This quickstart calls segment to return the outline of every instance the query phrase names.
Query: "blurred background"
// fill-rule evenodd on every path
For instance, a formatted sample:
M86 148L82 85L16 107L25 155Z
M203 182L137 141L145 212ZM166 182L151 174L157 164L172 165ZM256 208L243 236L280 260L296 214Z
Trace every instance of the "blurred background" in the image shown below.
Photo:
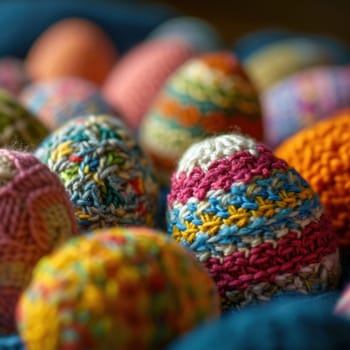
M145 3L167 4L186 14L203 18L213 24L223 37L228 45L230 44L249 32L265 28L277 28L286 29L303 32L323 34L335 36L350 43L349 14L350 16L350 1L346 0L321 0L317 1L309 0L290 1L270 0L266 1L256 0L237 1L231 0L212 1L190 0L179 0L155 1L139 1Z

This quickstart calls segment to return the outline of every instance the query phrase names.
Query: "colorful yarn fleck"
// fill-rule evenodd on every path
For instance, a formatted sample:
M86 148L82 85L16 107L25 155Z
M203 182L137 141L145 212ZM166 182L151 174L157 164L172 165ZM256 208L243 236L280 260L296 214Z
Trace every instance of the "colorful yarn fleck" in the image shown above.
M108 102L117 110L121 113L126 124L135 131L138 128L145 114L149 108L154 98L166 80L177 68L194 55L194 49L185 42L178 39L171 38L169 39L161 39L144 42L136 46L124 56L109 75L103 87L103 94Z
M350 218L349 214L350 206L350 156L350 110L348 109L338 113L327 120L322 121L307 129L299 131L298 133L288 139L277 148L275 152L277 156L282 158L297 169L300 173L310 184L313 189L318 193L328 215L331 219L336 231L340 245L348 251L350 247Z
M29 80L25 71L23 61L19 59L12 57L8 57L0 59L0 87L5 90L14 95L18 95L22 89Z
M350 284L348 284L343 291L336 305L335 309L335 313L343 316L350 320Z
M350 105L350 68L328 67L307 70L297 73L268 89L261 97L263 112L265 138L265 142L271 147L275 147L284 140L298 131L304 128L312 125L318 121L327 117L339 110Z
M148 114L144 118L139 134L141 144L145 150L152 158L160 178L165 184L169 184L170 176L183 152L193 143L211 134L226 132L236 128L240 128L244 132L262 139L262 124L259 101L255 90L234 56L227 52L218 52L200 56L189 61L179 68L170 78L156 99Z
M102 115L77 118L67 123L49 136L36 150L36 154L50 169L58 174L75 206L75 213L79 223L81 232L88 229L119 225L153 225L158 193L158 186L154 180L150 163L141 150L134 138L119 119L115 117Z
M59 250L42 260L35 270L33 280L20 300L17 312L18 329L28 350L81 349L163 349L170 341L205 321L219 315L219 299L214 284L209 275L193 257L173 240L160 232L143 228L130 228L125 229L119 228L95 231L88 235L71 240Z
M239 134L228 134L206 139L193 145L185 152L178 165L177 171L173 174L171 188L168 198L168 232L182 245L191 250L208 269L216 282L222 299L222 308L238 308L250 303L270 299L284 293L316 293L337 286L340 270L336 238L317 195L312 190L307 182L291 167L284 161L275 157L266 146Z
M25 106L39 117L40 120L47 126L49 130L54 130L61 126L72 118L89 114L111 114L112 110L100 93L98 87L92 83L79 78L67 77L68 78L55 79L47 81L34 83L25 88L20 95L20 99Z
M41 257L48 253L54 248L77 232L77 227L72 206L63 186L57 176L31 154L20 152L0 149L0 252L0 335L15 331L15 306L19 296L31 278L32 269Z
M338 63L337 56L325 45L312 38L304 37L296 37L277 41L263 47L244 61L244 66L247 72L259 91L264 91L279 81L286 78L290 75L297 72L308 68L327 65L333 65Z
M41 142L47 135L48 131L44 125L40 121L17 102L14 97L13 97L4 90L0 90L0 147L8 147L22 149L31 150Z

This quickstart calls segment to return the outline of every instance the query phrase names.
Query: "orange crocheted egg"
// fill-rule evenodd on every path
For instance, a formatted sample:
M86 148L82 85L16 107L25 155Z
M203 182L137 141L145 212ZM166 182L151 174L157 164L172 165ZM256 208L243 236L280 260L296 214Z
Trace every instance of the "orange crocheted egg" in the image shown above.
M322 202L332 221L338 235L340 245L348 249L350 246L350 218L349 214L350 208L350 109L346 109L338 113L329 119L318 123L312 127L301 131L288 139L276 149L275 153L279 157L284 159L291 165L295 167L319 195Z
M68 18L55 23L39 36L29 51L26 61L26 67L32 79L37 80L66 76L77 76L94 82L98 84L102 83L113 66L117 58L117 53L113 43L107 35L94 23L84 19L74 18Z

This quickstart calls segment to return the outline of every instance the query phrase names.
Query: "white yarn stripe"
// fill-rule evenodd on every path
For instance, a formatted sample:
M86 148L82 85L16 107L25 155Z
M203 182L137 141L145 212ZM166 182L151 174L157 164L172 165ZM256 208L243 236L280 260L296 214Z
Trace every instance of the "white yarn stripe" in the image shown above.
M183 155L178 164L177 172L186 172L188 175L194 167L199 166L205 173L211 163L216 160L226 158L236 152L245 150L258 158L258 153L256 147L256 142L253 138L236 133L217 136L207 138L190 146Z

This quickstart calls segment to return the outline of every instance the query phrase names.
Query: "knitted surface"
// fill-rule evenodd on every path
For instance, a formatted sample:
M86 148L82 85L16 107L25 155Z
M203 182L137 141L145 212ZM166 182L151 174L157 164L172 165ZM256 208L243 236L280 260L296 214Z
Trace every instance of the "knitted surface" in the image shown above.
M63 77L78 77L93 82L98 85L102 85L108 74L117 60L118 53L114 43L103 29L96 22L78 16L70 17L65 15L63 19L57 21L57 17L46 30L41 32L31 46L27 53L25 62L27 71L32 80L40 81ZM97 5L90 4L95 7Z
M172 345L166 350L210 350L214 349L227 350L237 349L242 350L317 350L344 350L350 348L350 337L349 326L350 322L333 314L333 308L339 293L329 292L313 297L285 297L272 303L246 309L227 315L212 323L197 328Z
M337 302L335 309L335 313L343 316L350 320L350 285L349 283L343 291L338 301Z
M219 315L219 300L213 281L199 263L185 250L169 237L157 231L131 227L127 229L117 228L97 231L70 241L58 251L42 260L35 270L33 279L20 301L17 314L19 330L27 350L82 349L163 349L171 340L202 322Z
M244 61L244 67L259 91L263 91L270 87L279 81L298 71L311 67L336 64L336 58L332 57L332 52L326 48L310 38L304 38L291 38L278 41L264 47Z
M88 229L119 225L153 225L158 193L158 187L153 178L152 169L148 160L143 154L136 141L118 118L101 115L77 118L69 122L48 137L36 150L36 155L53 171L58 174L75 206L75 213L79 223L81 232Z
M77 227L72 206L63 186L56 175L50 171L46 166L42 164L31 154L1 149L0 154L0 252L0 335L14 330L14 309L19 296L31 277L32 268L42 256L48 253L59 244L77 232Z
M30 110L37 115L42 122L47 126L49 130L55 130L66 122L75 117L82 116L88 114L111 114L112 110L100 93L97 86L85 80L77 78L62 78L41 82L33 83L23 90L20 96L21 102Z
M209 135L228 131L237 128L258 138L262 138L262 124L259 101L255 90L234 56L227 52L220 52L200 56L189 61L179 68L171 77L158 96L149 112L144 119L140 131L140 139L143 146L153 159L158 174L163 177L163 181L167 184L178 160L186 149L193 143Z
M185 153L179 162L177 171L173 174L170 192L168 199L168 232L182 245L191 250L208 269L216 282L222 299L222 308L237 308L258 300L267 300L282 293L294 291L298 293L313 293L337 286L340 269L336 239L321 205L318 197L303 178L283 160L276 158L266 146L239 134L230 134L209 138L191 146Z
M15 58L9 57L0 59L0 87L13 94L18 95L24 86L28 82L28 78L25 71L24 66L22 61Z
M21 149L25 148L31 150L41 142L47 135L49 130L28 111L24 108L10 95L4 90L0 90L0 147L8 147Z
M338 110L345 107L350 106L350 68L331 67L325 68L312 69L295 74L270 88L261 97L263 112L265 138L265 142L272 147L276 147L281 142L301 129L310 126L320 120L329 116Z
M349 214L350 206L349 198L350 194L350 188L349 184L350 176L350 110L345 110L332 117L316 124L312 127L301 131L288 139L277 148L275 152L276 155L286 160L290 165L295 167L300 173L310 184L313 189L318 193L328 215L331 219L336 231L340 245L349 251L350 243L350 218Z
M152 40L162 38L168 39L177 38L184 40L199 53L203 53L217 51L224 48L223 41L216 29L208 22L197 17L183 16L178 16L168 20L157 26L147 37Z
M106 99L116 110L120 111L124 118L126 124L133 129L137 129L140 123L151 104L155 96L166 80L177 68L194 55L194 51L184 40L168 39L160 39L144 42L136 46L124 56L109 75L103 87L103 93Z

